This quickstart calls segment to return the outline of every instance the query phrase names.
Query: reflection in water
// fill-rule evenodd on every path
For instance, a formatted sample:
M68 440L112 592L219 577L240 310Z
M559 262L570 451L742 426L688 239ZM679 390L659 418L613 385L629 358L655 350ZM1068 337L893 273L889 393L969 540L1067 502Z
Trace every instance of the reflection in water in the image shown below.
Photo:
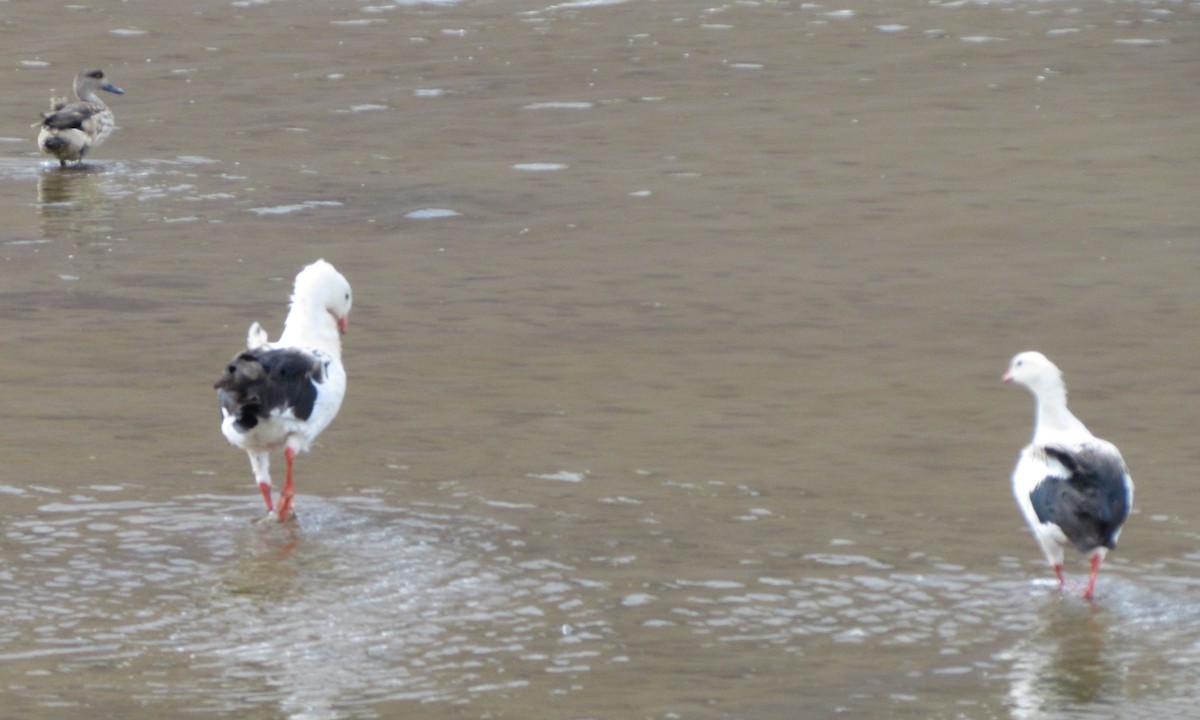
M1200 640L1195 633L1200 626L1200 611L1187 590L1193 583L1174 578L1144 576L1115 582L1095 604L1049 591L1026 609L1033 624L1016 643L996 656L1010 668L1007 697L1014 718L1105 717L1125 715L1119 711L1134 702L1147 717L1185 717L1193 715L1197 688L1200 684Z
M334 506L306 496L302 521L285 525L245 522L246 500L195 495L161 507L136 501L57 501L41 505L38 514L13 520L7 541L22 549L0 582L0 603L5 609L6 660L29 659L47 652L63 654L67 663L102 663L137 658L154 666L178 664L171 656L188 658L188 671L160 687L157 672L147 674L137 691L148 699L167 697L209 711L234 712L252 696L292 712L319 712L392 700L451 700L527 685L530 673L587 673L589 662L606 662L600 645L610 634L598 612L596 584L563 563L515 560L508 551L521 545L513 526L470 515L450 506L398 512L359 498ZM88 642L78 637L75 628L86 619L92 629ZM43 569L48 559L71 557L51 572ZM71 697L71 688L54 691Z
M1090 707L1099 710L1120 701L1125 694L1120 655L1107 648L1107 623L1112 617L1098 606L1057 595L1047 595L1039 607L1032 608L1037 624L1026 637L1003 655L1012 665L1009 695L1014 716L1020 718L1044 718L1073 708Z
M172 160L142 159L135 163L120 162L101 164L88 162L79 168L42 166L37 173L37 211L41 222L43 237L49 240L68 239L90 245L110 245L114 240L113 228L132 217L153 226L196 223L212 208L225 209L239 197L245 177L219 172L220 162L201 156L181 156Z
M567 639L555 630L568 620L586 625L595 609L580 580L562 575L571 568L549 565L519 566L501 550L515 529L447 507L402 513L356 503L352 512L305 499L306 513L298 528L258 526L241 534L233 569L218 572L218 580L203 601L188 611L191 619L176 631L177 649L197 657L197 666L219 678L218 686L175 687L173 693L197 692L196 701L215 710L236 710L248 693L261 693L260 678L266 668L277 704L288 712L318 712L392 700L446 700L526 684L521 678L543 663L555 664L562 647L578 651L583 634ZM592 639L604 637L593 628Z
M102 234L111 232L117 209L111 190L111 177L106 169L99 165L85 164L77 168L46 167L37 174L37 209L42 222L43 235L47 238L88 239L97 240Z
M329 501L305 496L301 521L284 525L248 521L255 497L185 496L166 503L145 503L133 488L95 486L66 498L45 488L10 486L5 492L37 509L11 518L5 538L11 551L0 581L2 659L20 662L53 656L63 672L117 662L128 668L126 690L141 703L166 702L204 712L236 712L249 700L304 717L377 717L381 705L408 701L461 703L516 691L573 694L618 683L634 692L650 678L692 678L716 661L743 657L770 679L774 660L888 656L894 680L875 685L839 672L790 680L821 689L849 712L874 713L934 706L947 687L976 686L983 691L1006 680L1007 704L1016 717L1088 716L1134 697L1147 677L1166 678L1156 665L1168 649L1182 663L1200 653L1200 614L1186 602L1170 603L1154 578L1113 577L1095 605L1017 576L985 574L922 559L920 573L862 553L811 553L759 574L667 576L631 587L620 578L641 563L635 555L567 563L550 548L533 546L522 527L446 504L395 509L366 494ZM77 702L78 693L51 675L24 694L50 703ZM1183 689L1179 667L1162 691Z

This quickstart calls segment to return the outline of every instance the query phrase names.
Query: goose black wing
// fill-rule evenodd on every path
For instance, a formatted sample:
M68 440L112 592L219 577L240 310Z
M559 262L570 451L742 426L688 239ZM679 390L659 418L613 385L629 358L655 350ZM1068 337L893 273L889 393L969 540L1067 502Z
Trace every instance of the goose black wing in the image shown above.
M236 424L243 432L252 429L261 421L290 410L297 419L306 420L311 416L318 392L318 385L324 382L324 365L319 359L304 351L293 349L261 349L239 353L229 364L223 376L214 384L221 407L236 418Z
M1047 476L1029 495L1039 522L1056 524L1072 544L1083 553L1099 547L1115 548L1117 534L1129 514L1126 466L1120 457L1102 448L1083 447L1072 450L1056 446L1043 447L1046 457L1061 466L1063 473L1048 472Z

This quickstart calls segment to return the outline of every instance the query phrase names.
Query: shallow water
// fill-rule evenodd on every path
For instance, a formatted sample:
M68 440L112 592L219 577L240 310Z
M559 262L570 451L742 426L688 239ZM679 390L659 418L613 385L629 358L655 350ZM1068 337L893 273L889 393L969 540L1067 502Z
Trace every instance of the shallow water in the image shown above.
M1200 385L1193 374L1198 222L1195 212L1195 2L1023 3L584 2L326 3L299 1L14 6L0 30L10 54L0 151L0 338L5 370L0 491L7 508L0 568L0 685L5 717L236 715L249 718L787 718L802 717L1027 718L1189 717L1200 686L1200 564L1190 486ZM299 523L266 525L246 459L221 437L211 385L255 319L277 335L292 276L317 256L333 261L355 285L356 304L345 346L350 392L338 418L297 466ZM1032 399L997 380L1013 352L1040 348L1064 367L1076 412L1098 433L1120 445L1138 483L1135 514L1103 570L1095 604L1078 600L1087 567L1073 558L1061 596L1011 500L1007 476L1030 429ZM82 65L102 67L127 93L111 100L120 127L81 170L61 170L37 155L29 124Z

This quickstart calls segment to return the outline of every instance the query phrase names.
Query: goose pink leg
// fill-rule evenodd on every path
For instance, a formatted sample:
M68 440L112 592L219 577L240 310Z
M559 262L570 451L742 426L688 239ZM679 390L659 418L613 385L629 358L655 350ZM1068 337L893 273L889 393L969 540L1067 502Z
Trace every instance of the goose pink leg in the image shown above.
M268 513L273 512L272 489L271 484L260 483L259 488L264 498Z
M1094 590L1102 560L1099 554L1091 556L1091 569L1088 584L1082 597L1089 600L1094 598Z
M286 481L280 497L278 516L279 523L287 520L291 507L294 496L293 479L293 464L296 451L290 447L285 448L285 456L287 463Z

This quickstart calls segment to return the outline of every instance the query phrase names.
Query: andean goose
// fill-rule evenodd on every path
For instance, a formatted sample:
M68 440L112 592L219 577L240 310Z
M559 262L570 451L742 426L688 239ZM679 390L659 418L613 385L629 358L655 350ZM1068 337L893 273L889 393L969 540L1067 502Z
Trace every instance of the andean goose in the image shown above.
M1022 450L1012 477L1014 497L1045 555L1054 568L1061 589L1064 583L1062 567L1065 546L1069 544L1091 557L1091 570L1084 597L1092 599L1100 565L1109 550L1115 548L1120 531L1131 510L1134 485L1119 451L1113 444L1095 437L1067 408L1067 394L1059 368L1038 351L1016 354L1002 380L1024 386L1034 395L1036 407L1034 431L1031 443Z
M99 89L119 95L125 92L107 81L102 70L79 72L74 81L74 91L79 100L61 99L51 99L51 112L43 113L43 119L33 127L41 127L38 138L38 146L44 153L57 157L62 168L72 161L81 165L84 156L91 148L100 145L111 133L116 124L113 113L96 94Z
M350 283L329 263L320 259L304 268L296 277L289 310L280 339L272 344L257 321L251 325L247 338L248 349L233 358L222 377L215 384L223 417L222 432L232 444L246 451L269 513L281 522L287 519L293 500L293 462L296 454L307 450L314 439L328 426L339 410L346 387L346 374L341 358L340 334L346 331L352 301ZM284 446L288 475L275 512L269 468L270 450Z

